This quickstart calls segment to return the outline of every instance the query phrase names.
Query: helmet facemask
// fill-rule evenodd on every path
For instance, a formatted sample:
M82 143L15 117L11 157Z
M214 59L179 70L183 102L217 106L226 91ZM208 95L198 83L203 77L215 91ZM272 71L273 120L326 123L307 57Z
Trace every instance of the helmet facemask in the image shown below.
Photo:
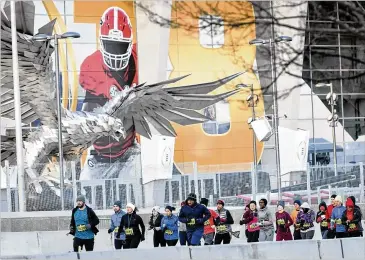
M132 49L132 39L114 39L110 37L106 36L100 36L100 50L103 56L104 63L111 69L116 71L125 69L128 65L129 59L131 55Z

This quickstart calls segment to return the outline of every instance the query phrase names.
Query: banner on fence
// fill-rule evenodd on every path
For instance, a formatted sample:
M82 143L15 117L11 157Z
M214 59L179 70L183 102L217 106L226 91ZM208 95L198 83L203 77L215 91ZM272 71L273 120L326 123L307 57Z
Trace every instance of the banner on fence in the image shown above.
M156 180L167 179L172 179L173 162L174 150L175 138L171 137L161 136L154 135L150 140L141 136L141 154L142 174L142 178L143 184Z

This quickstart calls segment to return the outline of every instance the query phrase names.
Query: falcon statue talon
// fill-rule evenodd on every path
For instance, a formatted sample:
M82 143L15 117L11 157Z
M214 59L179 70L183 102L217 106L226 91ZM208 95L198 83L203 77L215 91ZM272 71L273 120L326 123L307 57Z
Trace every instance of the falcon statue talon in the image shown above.
M62 109L62 143L65 162L79 160L81 155L85 151L99 138L109 136L117 140L123 140L127 138L126 129L134 131L147 138L152 138L150 124L162 135L175 137L176 133L170 122L174 122L181 125L201 124L211 118L196 112L225 99L240 91L238 88L218 95L209 95L209 93L242 74L238 73L213 82L175 87L168 87L168 85L180 81L188 75L152 84L143 84L127 86L121 91L115 91L112 98L103 106L95 109L91 112ZM39 119L42 125L34 131L24 135L24 153L27 191L27 210L51 210L59 208L59 198L57 203L40 201L35 199L39 193L48 198L54 195L60 196L59 184L57 167L49 167L50 158L59 158L58 139L58 119L56 107L56 89L51 57L54 48L49 41L43 42L32 41L33 32L32 28L23 28L21 25L35 24L30 17L19 15L16 19L24 19L18 25L17 31L21 100L28 108L34 120ZM10 71L12 59L11 34L10 22L6 17L2 17L1 24L1 82L2 92L13 88L12 75ZM7 159L11 165L16 164L15 147L15 137L10 135L8 130L0 151L8 156L2 156L2 162ZM37 32L51 35L56 20L52 20ZM34 8L33 2L24 2L22 8ZM2 112L1 117L5 119L8 115ZM11 9L4 6L5 13ZM28 203L34 199L35 203ZM127 148L132 151L132 147Z

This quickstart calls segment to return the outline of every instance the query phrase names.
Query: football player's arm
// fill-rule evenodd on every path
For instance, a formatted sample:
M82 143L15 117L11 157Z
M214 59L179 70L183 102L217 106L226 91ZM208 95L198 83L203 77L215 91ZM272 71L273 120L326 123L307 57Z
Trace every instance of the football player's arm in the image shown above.
M102 66L97 61L93 61L92 56L90 56L85 59L80 68L79 83L84 90L95 96L101 96L108 97L108 94L110 86L106 86L107 82L105 73L102 70Z

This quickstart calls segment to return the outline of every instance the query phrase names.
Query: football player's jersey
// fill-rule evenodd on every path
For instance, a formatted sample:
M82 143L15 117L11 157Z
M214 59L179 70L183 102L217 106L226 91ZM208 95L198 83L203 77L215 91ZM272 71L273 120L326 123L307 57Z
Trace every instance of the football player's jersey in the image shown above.
M86 92L84 103L92 104L96 104L103 106L108 100L112 98L117 91L122 91L125 85L132 86L132 84L138 84L137 57L136 45L134 44L128 66L124 70L118 71L114 71L108 68L104 63L102 54L99 50L87 57L83 62L80 69L79 82L82 87ZM126 138L121 138L119 142L110 137L103 137L98 139L93 145L98 155L101 155L101 160L106 162L112 159L116 159L125 153L126 150L134 143L135 135L135 130L133 125L130 129L126 129ZM89 106L91 109L96 106Z

